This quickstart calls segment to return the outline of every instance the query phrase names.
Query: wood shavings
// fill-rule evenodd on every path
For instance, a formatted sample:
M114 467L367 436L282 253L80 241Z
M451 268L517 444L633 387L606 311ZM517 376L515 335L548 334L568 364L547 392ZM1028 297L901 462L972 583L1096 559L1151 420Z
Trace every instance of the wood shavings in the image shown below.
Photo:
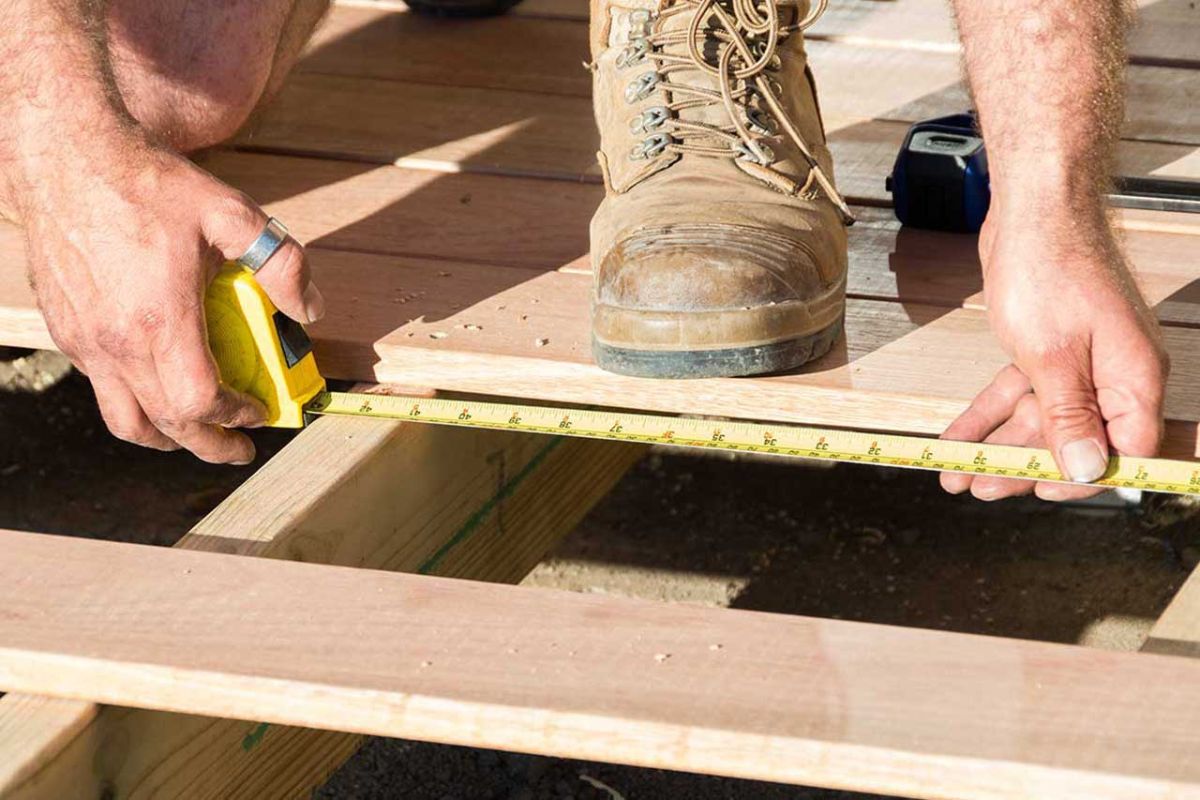
M429 337L432 339L439 340L448 338L449 334L445 332L441 331L436 331L429 334Z
M658 653L654 655L654 660L658 663L664 663L671 658L671 654L667 653Z
M549 344L550 340L547 338L539 338L535 340L535 346L541 348L539 347L544 347Z
M466 323L461 325L463 329L471 331L479 331L483 330L482 326L472 323Z

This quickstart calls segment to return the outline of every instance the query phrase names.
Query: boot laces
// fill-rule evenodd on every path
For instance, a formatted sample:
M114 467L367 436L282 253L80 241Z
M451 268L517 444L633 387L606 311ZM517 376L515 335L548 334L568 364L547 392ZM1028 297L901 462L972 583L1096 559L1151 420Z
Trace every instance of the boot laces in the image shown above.
M631 12L629 43L617 56L618 69L649 62L656 68L635 78L626 86L626 101L638 102L659 87L669 92L672 102L646 110L632 120L631 130L648 136L631 152L631 159L653 158L665 152L744 160L769 169L776 156L763 138L782 134L794 144L809 166L808 177L796 193L812 196L814 182L836 206L848 224L853 222L853 215L778 98L782 88L772 74L781 69L780 44L791 35L800 34L821 16L829 0L816 0L814 7L801 19L785 23L780 10L798 10L803 0L673 0L656 14L642 9ZM722 105L730 123L724 126L679 118L681 110ZM686 30L654 30L654 23L680 14L691 14ZM716 79L717 89L687 83L686 73L698 70ZM770 170L785 181L792 182L776 170Z

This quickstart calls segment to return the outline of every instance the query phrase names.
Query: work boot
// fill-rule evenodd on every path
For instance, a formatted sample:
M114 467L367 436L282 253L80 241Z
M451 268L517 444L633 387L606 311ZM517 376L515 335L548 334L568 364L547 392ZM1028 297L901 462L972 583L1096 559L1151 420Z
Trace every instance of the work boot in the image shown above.
M824 10L824 1L813 11L804 0L593 0L591 36L595 113L601 136L600 162L607 193L590 226L594 274L593 353L601 368L627 375L672 378L749 375L791 369L825 353L839 335L844 314L847 247L844 226L854 220L832 182L832 166L801 34Z

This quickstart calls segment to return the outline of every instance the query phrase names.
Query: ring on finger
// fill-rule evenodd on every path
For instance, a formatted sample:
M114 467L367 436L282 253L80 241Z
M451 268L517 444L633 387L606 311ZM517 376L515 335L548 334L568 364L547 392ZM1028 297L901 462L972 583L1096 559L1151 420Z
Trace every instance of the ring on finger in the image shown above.
M263 230L247 249L245 253L235 261L256 274L282 246L289 236L287 228L279 221L272 217L267 222Z

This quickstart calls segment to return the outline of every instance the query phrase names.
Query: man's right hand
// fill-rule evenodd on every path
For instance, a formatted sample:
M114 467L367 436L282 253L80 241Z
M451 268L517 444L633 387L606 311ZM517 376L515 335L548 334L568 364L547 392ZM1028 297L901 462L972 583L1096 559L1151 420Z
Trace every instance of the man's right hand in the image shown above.
M58 346L91 381L106 425L120 439L163 450L188 449L203 460L218 463L249 463L255 455L250 438L229 429L263 424L265 411L260 402L223 386L207 343L203 302L206 288L224 261L239 258L262 231L268 218L252 201L179 156L148 142L133 128L114 145L88 142L72 151L70 142L45 151L27 165L15 201L28 235L29 274L52 337ZM324 314L324 301L312 282L302 246L289 238L258 274L260 284L282 312L301 323L312 323Z

